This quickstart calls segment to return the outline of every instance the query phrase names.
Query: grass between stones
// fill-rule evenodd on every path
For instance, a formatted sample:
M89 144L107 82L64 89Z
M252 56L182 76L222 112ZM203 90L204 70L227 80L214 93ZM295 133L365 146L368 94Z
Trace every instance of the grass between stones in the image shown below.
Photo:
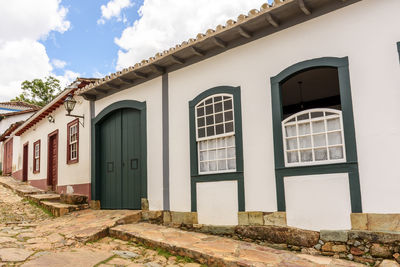
M116 255L113 255L108 258L94 265L93 267L97 267L103 264L105 264L109 261L116 257Z
M54 218L55 217L50 211L39 205L36 202L26 199L21 200L24 202L28 202L31 205L41 210L50 217Z

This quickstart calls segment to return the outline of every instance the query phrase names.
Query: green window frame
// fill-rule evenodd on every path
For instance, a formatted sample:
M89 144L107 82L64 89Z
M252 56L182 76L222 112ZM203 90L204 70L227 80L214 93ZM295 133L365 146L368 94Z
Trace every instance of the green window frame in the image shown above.
M399 63L400 61L400 42L397 42L397 48L399 56Z
M359 178L357 153L354 122L349 71L349 62L347 57L342 58L324 57L297 63L287 68L274 77L271 77L271 93L273 125L275 171L278 211L286 211L284 184L284 177L319 174L342 173L348 173L349 179L351 206L353 213L361 213L362 209L360 185ZM285 167L282 130L282 117L281 84L294 75L305 70L306 70L320 67L334 67L338 69L339 82L343 121L344 138L346 146L346 162L338 163L306 166L292 167Z
M191 208L192 212L197 212L197 192L196 187L197 183L205 182L226 181L237 181L238 191L238 211L245 211L244 183L243 166L243 153L242 130L241 103L240 87L224 86L219 86L207 90L196 96L193 100L189 101L189 113L190 135L190 143L191 187ZM218 94L227 94L232 95L233 99L234 117L235 140L236 150L236 171L232 172L207 174L199 174L198 159L198 148L196 138L196 124L195 109L196 105L203 101L205 99L213 95L217 95Z

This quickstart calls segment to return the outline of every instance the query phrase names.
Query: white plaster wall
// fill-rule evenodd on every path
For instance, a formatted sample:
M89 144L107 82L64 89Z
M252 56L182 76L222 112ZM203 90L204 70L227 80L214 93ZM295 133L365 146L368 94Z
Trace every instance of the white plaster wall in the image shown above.
M171 210L190 211L190 163L188 102L205 90L219 85L241 86L243 135L244 175L246 210L273 211L277 210L274 169L270 78L293 64L306 60L323 57L349 57L350 71L358 153L361 189L364 212L392 213L400 213L400 196L397 189L400 184L400 174L396 169L400 144L400 114L400 106L397 102L400 97L400 70L396 42L400 40L398 13L400 9L400 0L377 1L365 0L355 4L271 35L174 72L169 75L170 151L170 176Z
M343 229L351 229L351 223L350 219L351 207L349 187L348 176L347 172L338 174L316 175L289 177L285 177L284 180L286 201L287 223L289 226L318 231L322 229L338 230Z
M147 182L149 206L151 210L159 210L163 209L163 196L162 191L163 187L162 152L162 100L161 77L126 90L124 90L102 99L95 101L95 115L99 114L102 110L113 103L124 100L134 100L142 102L146 101L147 131Z
M199 224L216 225L237 225L238 221L238 214L237 212L238 208L237 181L223 181L221 182L207 182L197 183L197 204L198 220Z
M22 154L19 150L20 146L20 137L16 136L14 136L13 139L13 147L12 164L12 172L15 172L19 170L18 167L21 163L22 165Z
M28 180L38 180L47 178L47 165L48 135L58 129L58 185L69 185L90 183L90 125L90 107L89 102L78 96L74 96L77 103L72 113L78 115L85 115L84 126L79 125L79 162L74 164L67 164L67 124L76 118L65 116L66 112L63 105L59 107L50 114L55 118L55 123L49 123L47 117L43 119L23 134L21 135L18 153L21 160L18 160L18 170L22 170L22 161L23 145L29 141L28 152ZM40 173L33 174L33 143L40 139L41 140L40 163Z
M10 116L5 118L0 121L0 135L4 133L12 124L17 122L24 121L30 117L31 117L34 112L30 112L32 113L28 113L16 115Z

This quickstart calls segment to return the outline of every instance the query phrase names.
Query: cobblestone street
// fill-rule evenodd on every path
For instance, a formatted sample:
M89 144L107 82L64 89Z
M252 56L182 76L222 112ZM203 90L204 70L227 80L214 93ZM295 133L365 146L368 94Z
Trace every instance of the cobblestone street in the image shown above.
M0 255L1 261L0 266L86 266L144 266L153 267L170 265L191 267L200 266L187 258L175 257L164 251L155 251L136 244L107 237L94 242L80 242L78 233L81 232L82 241L86 241L85 237L90 235L90 228L80 229L80 227L89 225L84 220L92 220L99 223L103 220L104 225L108 224L107 220L115 215L104 217L100 210L99 219L88 216L81 218L75 218L76 224L67 225L71 221L66 218L53 218L40 208L23 199L10 190L0 185Z

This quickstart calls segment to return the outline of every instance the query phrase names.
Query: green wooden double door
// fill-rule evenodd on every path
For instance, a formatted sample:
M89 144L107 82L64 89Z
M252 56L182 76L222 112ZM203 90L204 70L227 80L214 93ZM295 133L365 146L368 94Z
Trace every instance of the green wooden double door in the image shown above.
M102 122L100 126L100 179L100 188L101 196L100 198L101 208L106 209L141 209L141 159L142 161L141 148L140 111L133 109L119 109L108 115Z

